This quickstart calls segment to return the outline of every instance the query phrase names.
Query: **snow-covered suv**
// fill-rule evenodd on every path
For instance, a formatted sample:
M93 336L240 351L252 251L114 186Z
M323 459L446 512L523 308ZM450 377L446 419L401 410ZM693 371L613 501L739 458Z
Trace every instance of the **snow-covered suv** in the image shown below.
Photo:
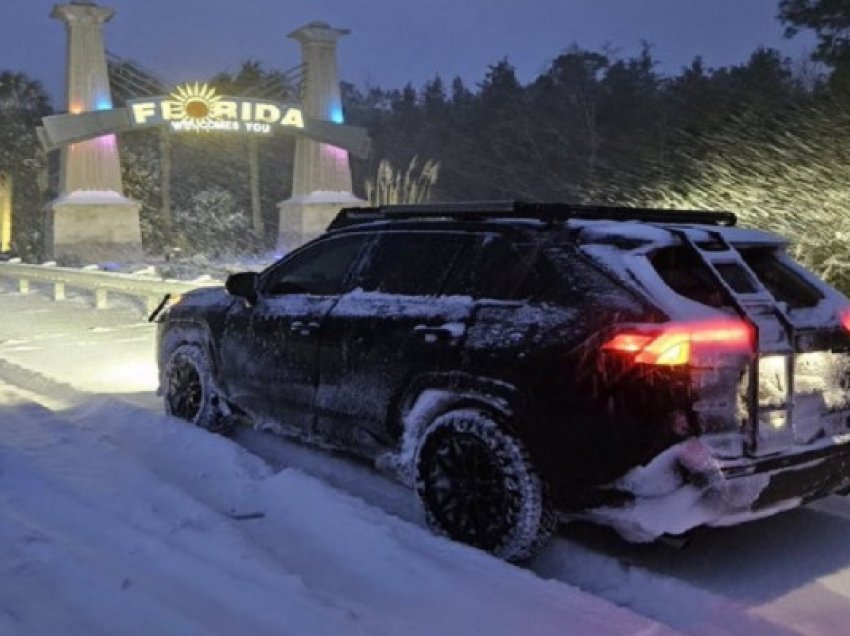
M223 289L203 289L185 295L158 318L161 386L167 412L213 430L226 430L239 420L363 456L415 488L431 526L439 532L513 560L529 557L544 544L560 519L588 518L611 525L629 540L645 541L704 525L725 525L763 516L850 488L850 301L787 256L783 239L761 231L738 229L732 213L605 208L510 202L344 209L323 235L261 272L232 275Z

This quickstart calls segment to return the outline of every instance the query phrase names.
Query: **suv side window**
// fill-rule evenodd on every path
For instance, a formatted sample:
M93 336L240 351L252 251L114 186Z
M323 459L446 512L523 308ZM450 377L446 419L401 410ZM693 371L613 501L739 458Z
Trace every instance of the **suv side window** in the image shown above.
M514 245L497 234L479 234L474 237L474 243L468 254L459 263L446 285L444 292L448 295L458 295L501 300L528 298L533 291L528 283L535 279L534 275L539 267L538 259L533 245Z
M418 296L437 295L441 293L444 280L469 239L466 234L446 232L390 232L379 235L377 241L366 254L363 268L352 285L365 291Z
M272 295L303 293L318 295L331 295L339 293L351 265L368 239L366 235L359 234L329 239L297 253L269 272L262 284L263 292Z

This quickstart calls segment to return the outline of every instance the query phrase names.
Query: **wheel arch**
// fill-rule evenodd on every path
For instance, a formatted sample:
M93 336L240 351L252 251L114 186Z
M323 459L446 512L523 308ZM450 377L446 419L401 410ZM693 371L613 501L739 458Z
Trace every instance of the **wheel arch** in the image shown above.
M389 431L398 442L398 451L378 463L390 466L404 484L412 485L414 460L418 445L428 425L441 415L452 410L477 409L486 413L501 425L509 427L514 416L518 393L516 387L497 379L482 377L460 372L422 374L415 378L390 410Z
M438 533L479 547L509 561L520 561L533 556L545 545L557 526L558 519L548 483L539 473L531 455L520 437L488 412L468 407L450 409L425 428L414 457L414 488L425 512L428 525ZM478 504L469 504L469 493L488 511L483 524ZM471 464L463 459L471 451L477 459ZM480 462L482 446L489 460ZM469 437L476 440L470 447ZM447 463L456 467L446 470Z
M207 357L214 380L218 380L218 368L217 359L214 353L211 333L209 327L204 323L199 321L181 320L163 323L161 333L158 339L158 352L159 387L158 392L162 392L165 368L170 357L177 348L183 345L194 345L199 347Z

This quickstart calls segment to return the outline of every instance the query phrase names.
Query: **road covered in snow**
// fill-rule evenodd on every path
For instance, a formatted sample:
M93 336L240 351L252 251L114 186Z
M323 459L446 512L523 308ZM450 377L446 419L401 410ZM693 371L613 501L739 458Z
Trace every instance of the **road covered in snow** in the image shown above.
M481 552L433 536L426 530L339 490L293 466L270 465L241 446L151 410L151 370L143 361L152 354L152 330L140 322L131 306L99 314L79 302L59 307L42 298L1 294L0 391L0 635L81 634L275 634L390 634L611 634L660 635L676 633L654 621L573 588L501 562Z
M546 581L473 550L431 536L428 532L337 490L293 467L277 471L235 444L126 403L99 399L59 413L33 402L30 395L0 385L0 634L553 634L670 634L637 615L559 583Z
M26 297L0 287L0 635L83 634L637 634L846 635L850 619L850 501L834 497L801 510L735 528L705 530L681 551L668 545L630 546L605 529L574 524L526 569L505 564L485 554L431 535L423 527L410 492L357 463L249 430L228 441L164 416L154 394L153 331L132 303L96 312L82 296L58 304L37 293Z

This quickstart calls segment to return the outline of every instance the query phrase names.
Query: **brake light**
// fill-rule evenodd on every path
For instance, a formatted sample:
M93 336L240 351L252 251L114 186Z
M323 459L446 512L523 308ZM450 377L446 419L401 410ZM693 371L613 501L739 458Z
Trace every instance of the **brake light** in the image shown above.
M839 318L841 325L846 331L850 332L850 307L844 309L839 312Z
M726 351L752 350L753 334L751 327L740 320L728 319L721 319L695 323L673 323L666 325L653 326L655 330L647 331L650 327L621 332L603 345L602 350L634 356L632 361L639 363L666 366L686 365L692 361L694 347Z

